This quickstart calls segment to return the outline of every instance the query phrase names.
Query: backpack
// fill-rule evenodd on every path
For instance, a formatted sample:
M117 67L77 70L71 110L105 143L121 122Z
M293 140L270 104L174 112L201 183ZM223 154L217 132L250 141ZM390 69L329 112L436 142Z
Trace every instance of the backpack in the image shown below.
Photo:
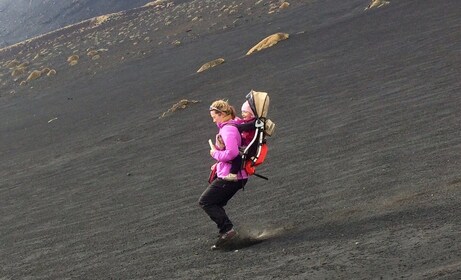
M271 120L267 118L270 100L269 95L265 92L259 92L252 90L247 94L246 99L255 115L254 127L251 129L255 129L255 133L253 138L248 145L242 152L242 169L244 169L249 176L253 175L268 180L268 178L264 176L255 173L258 166L264 163L268 150L268 146L266 140L267 136L271 137L275 129L275 125Z

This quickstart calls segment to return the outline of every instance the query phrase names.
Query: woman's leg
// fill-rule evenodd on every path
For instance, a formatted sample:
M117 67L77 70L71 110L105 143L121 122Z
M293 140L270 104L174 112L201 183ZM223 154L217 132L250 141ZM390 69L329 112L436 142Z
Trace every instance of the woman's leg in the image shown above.
M201 196L199 200L199 204L201 207L214 222L216 223L220 233L224 233L232 229L233 225L226 213L223 207L225 206L230 199L234 196L236 192L244 186L247 180L240 180L236 182L232 182L223 180L218 178L211 183Z

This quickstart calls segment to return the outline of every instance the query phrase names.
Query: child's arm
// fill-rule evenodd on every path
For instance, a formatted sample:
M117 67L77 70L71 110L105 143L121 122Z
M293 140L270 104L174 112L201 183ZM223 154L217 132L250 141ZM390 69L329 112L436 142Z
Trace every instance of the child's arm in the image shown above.
M239 131L239 132L255 130L255 124L256 120L254 120L249 122L236 125Z

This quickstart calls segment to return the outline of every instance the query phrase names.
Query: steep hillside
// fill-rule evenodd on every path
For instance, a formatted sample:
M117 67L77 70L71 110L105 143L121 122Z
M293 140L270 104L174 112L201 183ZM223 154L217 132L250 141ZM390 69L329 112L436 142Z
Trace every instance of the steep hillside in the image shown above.
M8 279L319 279L458 279L461 275L460 209L461 193L460 82L460 1L394 1L368 10L369 1L325 1L298 1L282 8L280 2L186 1L140 9L81 25L1 51L0 136L0 199L0 278ZM209 251L217 229L196 203L205 186L211 160L206 140L215 136L216 128L209 117L208 106L214 99L225 98L239 107L250 88L271 93L270 118L278 124L275 135L269 139L270 153L260 173L269 176L269 182L254 177L231 201L226 208L242 237L253 239L226 252ZM280 32L289 34L289 38L249 56L245 53L267 36ZM225 62L198 74L200 65L221 57ZM171 109L182 100L191 101L178 110ZM38 79L27 79L34 70L41 71ZM12 76L24 61L22 73ZM266 238L253 241L259 234Z

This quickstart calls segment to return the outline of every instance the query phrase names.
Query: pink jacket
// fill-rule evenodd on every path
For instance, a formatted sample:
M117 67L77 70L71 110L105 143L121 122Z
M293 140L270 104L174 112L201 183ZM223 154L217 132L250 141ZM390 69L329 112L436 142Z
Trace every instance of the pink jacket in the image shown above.
M219 135L221 135L225 145L225 150L215 150L212 155L213 158L218 161L217 166L217 177L222 178L230 173L232 159L239 155L239 146L241 146L241 136L237 128L234 124L238 124L238 121L230 120L230 121L222 123L217 124L219 131ZM244 170L242 170L237 174L239 179L245 179L249 177Z

